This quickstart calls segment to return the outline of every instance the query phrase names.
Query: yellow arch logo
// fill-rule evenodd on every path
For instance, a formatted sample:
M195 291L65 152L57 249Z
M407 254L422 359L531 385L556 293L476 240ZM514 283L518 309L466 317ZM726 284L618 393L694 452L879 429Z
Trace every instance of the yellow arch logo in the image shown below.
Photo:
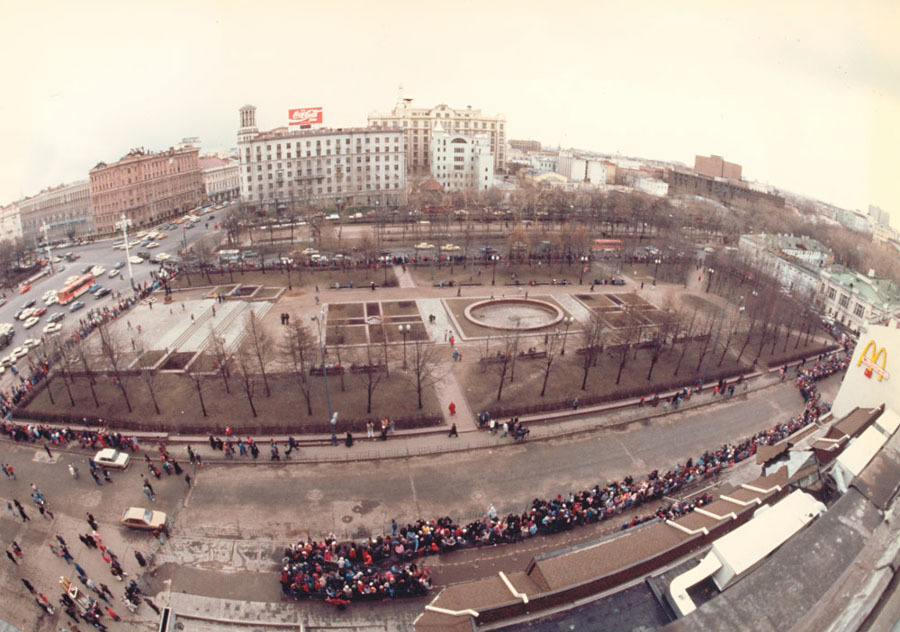
M879 381L889 379L889 374L886 370L886 365L887 353L885 348L878 348L874 340L869 341L858 359L857 366L865 365L864 373L867 378L871 378L876 373Z

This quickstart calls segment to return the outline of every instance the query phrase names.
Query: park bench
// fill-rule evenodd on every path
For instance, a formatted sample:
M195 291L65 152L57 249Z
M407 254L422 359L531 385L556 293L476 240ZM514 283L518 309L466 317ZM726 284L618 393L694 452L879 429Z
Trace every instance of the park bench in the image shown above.
M370 373L385 372L385 366L381 364L369 365L361 365L351 364L350 368L350 372L355 374L364 373Z
M328 375L340 375L344 373L344 367L339 365L337 366L331 366L327 367L327 371ZM310 367L310 375L319 376L324 376L325 372L321 366Z

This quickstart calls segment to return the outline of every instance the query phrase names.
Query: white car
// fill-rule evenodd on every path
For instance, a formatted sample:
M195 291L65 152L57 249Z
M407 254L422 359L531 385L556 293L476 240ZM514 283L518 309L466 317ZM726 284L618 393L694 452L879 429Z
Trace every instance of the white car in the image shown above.
M11 323L3 323L1 324L0 325L0 333L5 333L14 329L14 325Z
M112 278L118 276L120 273L120 269L111 269L108 273L108 277Z
M114 469L126 469L130 463L130 457L127 453L121 452L112 448L107 448L97 452L93 459L98 466Z
M167 253L163 252L157 255L157 259L160 260L167 260L171 259L171 255Z
M143 262L144 260L140 257L136 256L132 256L129 258L129 262L133 264L139 264Z
M458 251L462 249L458 246L453 244L445 244L440 247L441 252L442 251Z
M41 344L40 340L32 338L28 338L23 341L23 346L29 349L37 347Z
M43 329L43 333L46 335L52 334L60 331L62 327L60 323L48 323Z
M14 349L11 353L9 357L11 358L13 363L14 363L19 359L28 355L28 349L22 346L21 346Z
M100 276L106 272L106 270L103 266L97 265L99 266L94 266L91 271L92 274L96 277Z
M30 317L25 321L23 326L27 329L32 327L36 325L39 321L39 317L31 316L33 317Z
M0 366L8 368L14 364L16 360L12 355L9 355L0 360Z
M428 250L432 250L436 247L434 245L426 242L422 242L420 243L415 245L414 247L415 249Z
M27 308L21 312L19 316L19 320L25 321L31 317L36 310L35 308L31 307L32 308Z
M58 296L55 292L54 294L50 296L45 299L45 304L49 306L51 305L58 304Z
M159 247L160 243L154 241L147 244L146 248L150 249Z

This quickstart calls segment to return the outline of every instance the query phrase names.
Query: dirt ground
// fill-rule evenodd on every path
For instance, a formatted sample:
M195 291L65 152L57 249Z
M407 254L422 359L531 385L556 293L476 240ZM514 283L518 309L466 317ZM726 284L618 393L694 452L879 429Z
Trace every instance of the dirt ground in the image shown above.
M675 382L688 384L704 375L708 378L720 372L749 368L754 360L757 346L752 343L747 347L739 365L735 362L740 345L731 347L719 366L722 350L721 343L716 354L708 353L698 371L698 362L702 343L689 343L677 376L673 375L683 346L677 344L673 351L667 347L655 365L651 381L646 380L652 358L649 350L630 351L619 385L615 383L621 356L620 352L604 353L590 370L586 390L581 390L584 357L575 353L580 345L579 336L569 336L565 357L557 357L552 366L545 396L540 396L544 373L545 361L538 359L516 361L514 381L505 383L501 401L497 401L500 365L489 365L483 370L477 359L485 355L485 343L478 345L478 354L470 354L471 361L455 364L453 368L473 410L526 407L535 405L569 401L576 397L595 396L611 396L616 393L621 397L632 396L630 391L652 393L655 388L667 388ZM779 343L774 354L770 354L771 344L767 344L757 364L763 368L782 358L806 351L811 355L820 352L822 344L813 342L808 348L801 344L796 351L792 337L787 352L782 352L783 344ZM503 348L503 340L493 340L487 352L490 355ZM520 341L520 348L535 346L531 339ZM544 347L538 343L537 351Z
M192 273L178 277L173 286L177 288L217 285L229 286L238 283L245 285L260 285L274 287L313 287L317 285L323 290L339 283L343 288L352 282L354 286L367 286L373 281L379 286L384 285L385 270L360 269L296 268L291 271L289 280L287 271L267 268L265 273L259 270L211 272L208 278L206 274ZM397 283L392 267L387 267L386 274L388 287L395 287Z
M99 379L96 387L100 408L95 407L86 378L77 378L72 388L76 406L71 406L63 380L56 378L51 384L55 405L51 404L47 391L43 390L28 407L28 411L70 414L74 411L107 420L122 419L152 429L164 426L179 432L203 432L214 429L221 431L228 425L250 431L261 426L299 433L316 431L311 424L326 424L328 413L323 377L313 377L312 417L307 414L306 402L294 379L283 375L269 375L271 397L266 397L261 378L256 385L254 399L259 417L253 418L247 398L235 374L230 381L231 394L226 394L222 378L210 378L204 383L203 396L209 416L203 418L196 389L190 379L181 374L161 373L155 382L156 396L162 413L156 416L146 384L139 378L127 378L125 384L135 413L129 414L119 391L108 378ZM423 398L424 410L418 411L414 387L400 376L400 372L394 372L380 383L373 396L373 415L366 415L366 387L362 376L346 374L342 390L340 376L328 376L332 409L339 412L342 423L383 415L398 417L440 413L436 396L430 389ZM365 420L354 425L355 431L365 430Z

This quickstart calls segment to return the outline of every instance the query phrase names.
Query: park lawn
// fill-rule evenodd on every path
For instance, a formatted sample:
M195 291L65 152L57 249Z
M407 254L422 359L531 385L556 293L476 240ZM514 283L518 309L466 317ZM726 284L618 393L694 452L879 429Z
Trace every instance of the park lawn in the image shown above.
M308 415L305 400L292 375L269 374L271 397L266 397L261 378L257 383L254 401L259 417L253 418L248 401L234 373L230 382L231 394L226 393L221 377L211 376L205 383L203 396L209 416L203 418L196 390L191 380L182 374L160 373L156 381L157 400L162 414L156 415L147 389L140 377L126 378L125 382L134 412L129 414L119 391L109 379L99 379L95 387L100 405L95 407L86 378L76 378L72 391L77 405L72 408L63 381L57 378L51 384L55 404L51 403L46 388L42 390L29 405L26 412L52 412L72 415L79 420L84 416L100 418L114 428L117 420L125 420L133 428L147 431L164 430L180 433L222 432L230 424L238 433L259 431L288 433L327 432L328 411L323 377L313 376L312 416ZM423 393L423 410L418 410L415 388L397 370L378 385L373 397L373 413L366 415L366 387L363 375L346 374L343 378L344 389L339 376L329 376L329 390L333 410L340 413L338 431L364 432L366 418L415 416L421 414L440 415L438 399L431 388ZM349 365L351 358L345 354L344 363Z

